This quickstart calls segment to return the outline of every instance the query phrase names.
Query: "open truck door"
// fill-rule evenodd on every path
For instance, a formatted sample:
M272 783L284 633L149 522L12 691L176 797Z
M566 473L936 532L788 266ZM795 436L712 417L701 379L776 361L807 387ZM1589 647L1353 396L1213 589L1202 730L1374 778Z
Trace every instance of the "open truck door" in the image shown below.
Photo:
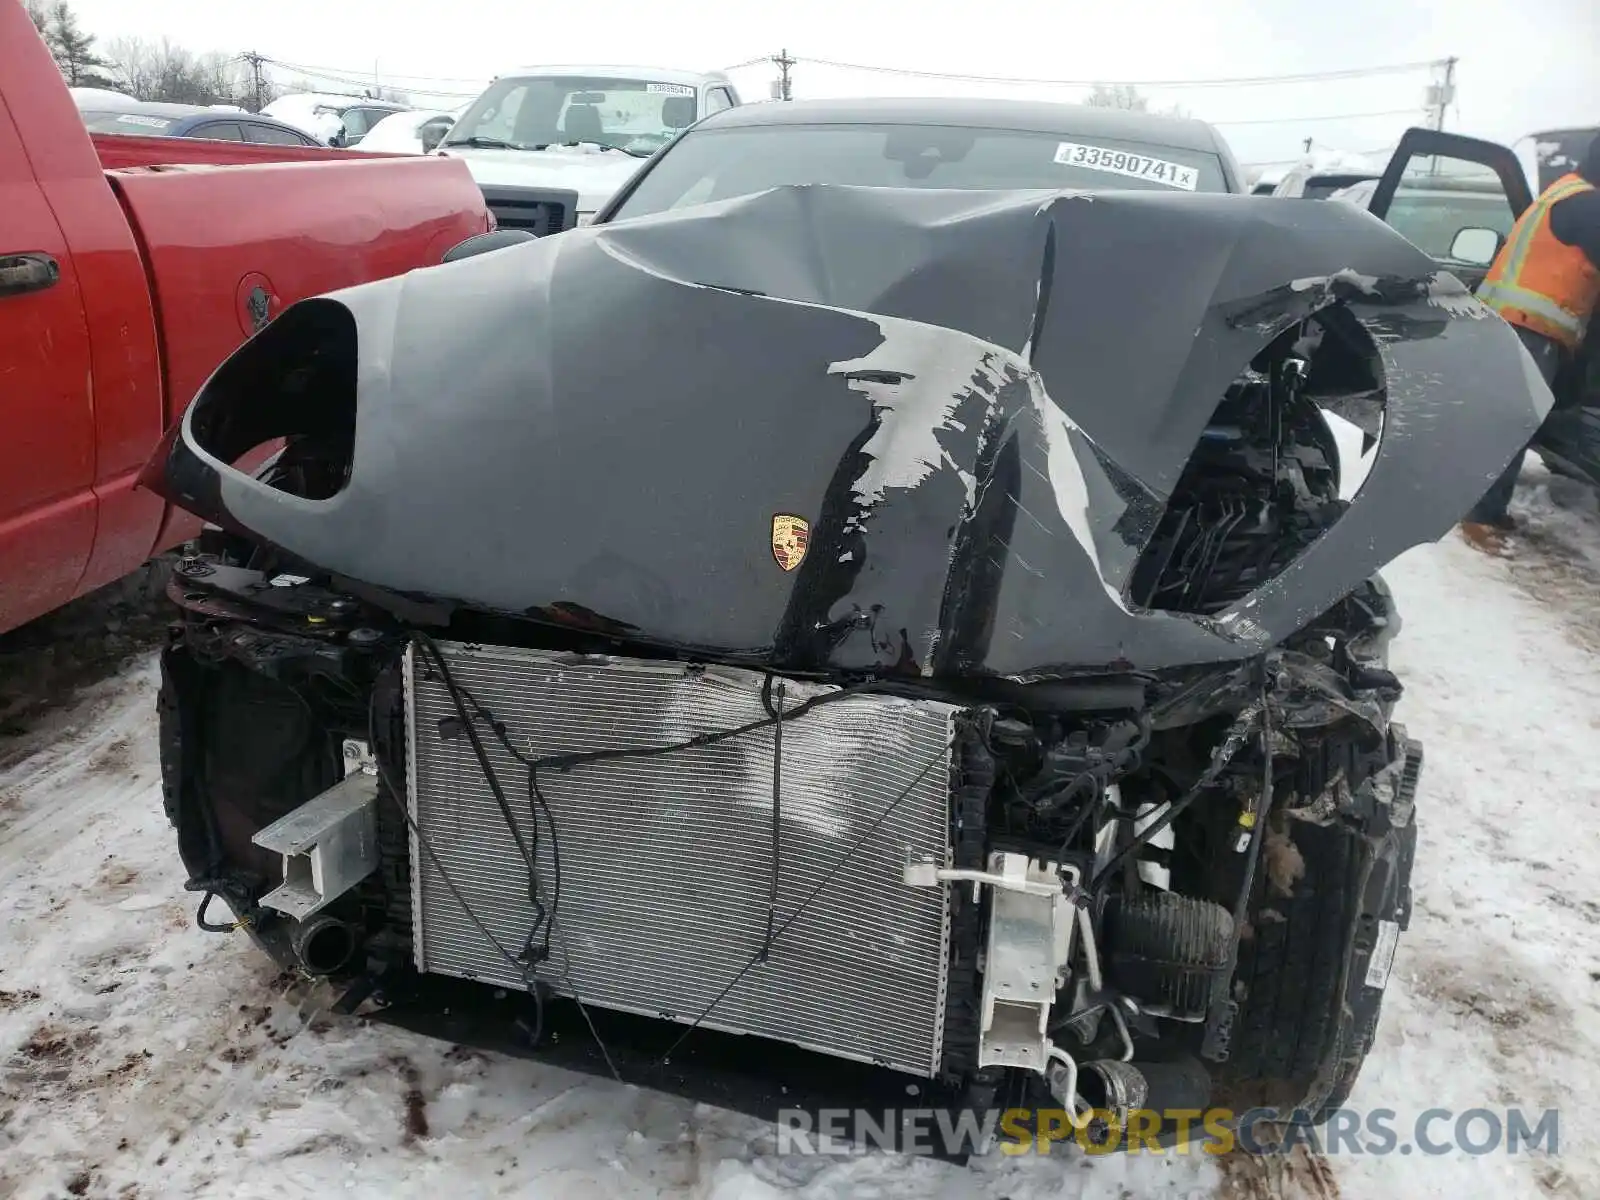
M1422 128L1406 130L1375 188L1367 209L1423 249L1474 290L1482 281L1517 217L1532 203L1533 196L1519 160L1509 147L1483 140Z
M1404 134L1375 189L1367 209L1406 236L1474 290L1480 285L1515 220L1533 203L1533 193L1520 161L1510 148L1492 142L1415 127ZM1557 401L1532 443L1551 470L1600 486L1600 324L1592 324L1583 349L1557 376L1553 389Z

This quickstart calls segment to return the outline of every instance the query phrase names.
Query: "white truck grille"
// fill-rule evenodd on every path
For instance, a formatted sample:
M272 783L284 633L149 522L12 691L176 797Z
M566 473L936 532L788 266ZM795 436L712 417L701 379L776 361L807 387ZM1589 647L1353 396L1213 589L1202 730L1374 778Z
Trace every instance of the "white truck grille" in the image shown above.
M541 818L534 854L542 903L555 908L550 959L537 967L537 977L558 993L576 992L586 1004L693 1022L764 945L771 911L775 927L804 910L702 1023L709 1028L768 1037L925 1076L937 1074L941 1062L949 931L945 888L911 888L901 879L908 860L948 861L952 705L865 694L835 698L782 725L776 904L772 904L775 737L772 725L721 743L666 754L539 769L538 781L557 833ZM526 868L436 669L414 649L406 665L410 804L428 854L411 834L416 963L420 970L520 988L526 980L468 916L442 879L433 854L494 940L515 956L535 922ZM512 745L531 758L616 748L647 749L758 721L765 715L762 674L741 670L440 643L453 682L504 725ZM480 720L477 727L526 843L535 826L526 770ZM785 709L833 689L785 680ZM559 844L560 896L556 898L554 845Z

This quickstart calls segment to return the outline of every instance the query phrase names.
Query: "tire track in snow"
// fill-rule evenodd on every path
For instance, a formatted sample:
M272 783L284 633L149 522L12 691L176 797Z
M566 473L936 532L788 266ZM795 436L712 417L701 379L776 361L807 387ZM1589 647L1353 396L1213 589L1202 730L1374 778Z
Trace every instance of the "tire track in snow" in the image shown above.
M1219 1158L1223 1178L1217 1194L1219 1200L1341 1200L1342 1194L1331 1163L1319 1153L1309 1149L1304 1143L1297 1143L1288 1154L1251 1155L1237 1150Z
M101 787L85 786L91 781L116 789L120 800L138 803L155 776L134 774L131 748L148 737L155 720L156 668L150 661L90 688L86 702L64 717L51 720L25 740L43 742L41 749L0 773L0 860L28 863L51 846L68 840L94 818L95 811L106 807Z

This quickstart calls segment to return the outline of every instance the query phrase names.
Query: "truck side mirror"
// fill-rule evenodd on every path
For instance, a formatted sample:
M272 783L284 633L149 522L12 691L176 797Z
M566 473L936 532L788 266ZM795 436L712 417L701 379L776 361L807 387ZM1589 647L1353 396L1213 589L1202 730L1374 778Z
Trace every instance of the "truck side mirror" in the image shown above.
M451 263L482 254L536 240L535 235L523 229L500 229L470 237L450 248L441 259L442 263Z
M1487 266L1492 264L1503 243L1501 235L1492 229L1477 227L1466 227L1457 231L1450 246L1449 257L1455 261L1477 266Z

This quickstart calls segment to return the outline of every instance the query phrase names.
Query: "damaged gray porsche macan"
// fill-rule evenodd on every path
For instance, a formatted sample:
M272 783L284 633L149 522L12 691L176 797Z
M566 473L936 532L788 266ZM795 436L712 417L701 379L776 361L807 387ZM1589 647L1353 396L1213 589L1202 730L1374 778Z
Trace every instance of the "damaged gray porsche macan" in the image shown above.
M1398 234L1348 207L1208 195L975 193L800 186L543 240L294 305L218 370L154 465L165 495L224 531L174 579L181 618L164 658L163 755L167 802L194 890L222 900L271 954L347 986L346 1000L462 1040L502 1026L528 1053L761 1110L822 1093L846 1103L880 1085L961 1106L1061 1105L1095 1137L1107 1111L1266 1103L1324 1114L1347 1095L1372 1041L1397 938L1408 922L1421 749L1390 716L1401 689L1385 658L1398 618L1377 569L1448 530L1535 429L1550 400L1508 328ZM1339 451L1322 410L1340 413L1377 441L1360 491L1341 500ZM283 448L255 473L228 465L282 437Z

